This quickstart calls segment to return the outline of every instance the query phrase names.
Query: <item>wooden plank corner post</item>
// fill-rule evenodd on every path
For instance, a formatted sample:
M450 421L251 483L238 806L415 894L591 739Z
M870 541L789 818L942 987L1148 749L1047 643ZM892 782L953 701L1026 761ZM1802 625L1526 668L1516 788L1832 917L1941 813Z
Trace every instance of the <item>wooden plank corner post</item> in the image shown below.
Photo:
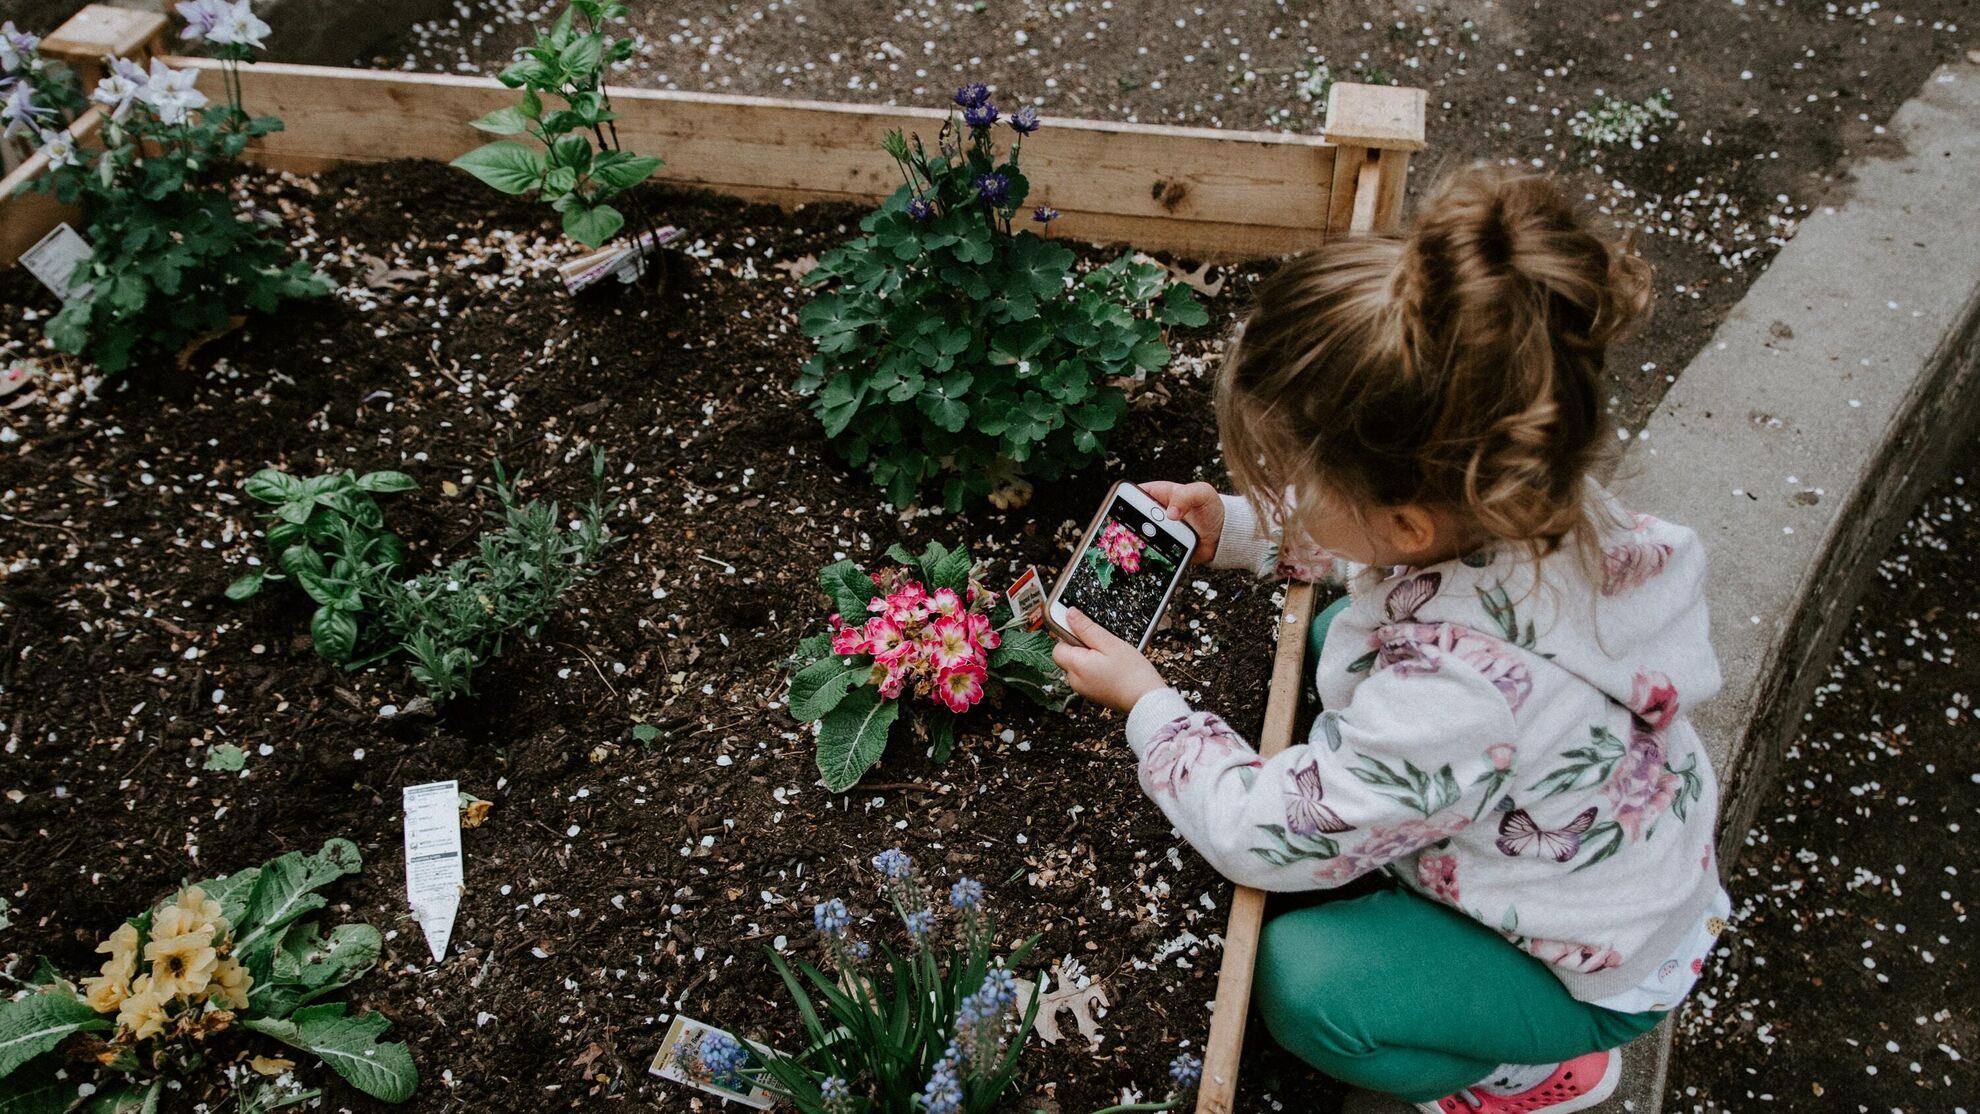
M1332 88L1326 121L1326 137L1338 147L1329 203L1329 235L1394 230L1399 223L1410 155L1424 146L1425 94L1421 89L1336 83ZM1232 896L1210 1032L1205 1045L1196 1114L1232 1114L1251 996L1253 973L1263 921L1266 893L1239 885ZM1265 720L1259 739L1259 755L1267 759L1291 744L1307 667L1308 631L1314 615L1315 588L1308 583L1290 584L1279 624Z
M126 57L141 63L160 48L167 21L162 14L92 4L70 18L41 42L41 53L71 66L86 94L104 74L103 57ZM0 180L0 205L5 205L5 219L0 220L0 266L11 266L48 231L61 222L79 223L81 213L47 193L22 193L23 188L46 172L48 159L38 151ZM90 139L102 120L101 110L92 106L72 123L69 130L80 141Z

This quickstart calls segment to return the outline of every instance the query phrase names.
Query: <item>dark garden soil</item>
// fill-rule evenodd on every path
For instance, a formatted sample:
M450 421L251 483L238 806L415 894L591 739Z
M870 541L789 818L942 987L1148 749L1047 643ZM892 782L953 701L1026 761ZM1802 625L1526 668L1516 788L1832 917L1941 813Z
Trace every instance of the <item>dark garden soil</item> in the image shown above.
M411 1041L424 1083L410 1109L689 1108L690 1095L645 1073L674 1010L787 1046L795 1023L764 949L812 950L811 903L839 894L860 914L879 911L867 858L889 845L909 848L936 879L979 876L1009 935L1041 931L1040 960L1076 959L1112 998L1097 1051L1077 1035L1029 1057L1024 1095L1071 1112L1107 1105L1129 1087L1159 1098L1173 1054L1204 1039L1229 887L1182 847L1139 791L1117 717L1083 708L1059 718L1019 702L979 708L947 765L900 741L856 791L834 797L817 788L811 744L784 712L781 661L825 617L815 573L837 557L874 558L892 541L970 543L1001 586L1023 560L1054 572L1108 485L1118 478L1219 478L1204 364L1254 276L1236 275L1171 370L1139 386L1107 467L1041 489L1021 511L904 517L837 461L789 383L806 352L787 264L843 239L856 212L776 210L656 190L663 219L691 230L665 294L618 289L572 303L559 288L547 210L499 199L438 164L406 163L252 185L342 288L204 347L183 375L165 365L100 385L50 357L50 381L22 407L1 413L0 687L7 774L0 820L10 963L45 954L76 978L95 970L94 947L120 920L179 885L342 835L362 847L367 869L333 891L338 913L387 931L387 960L352 995ZM387 523L411 542L416 566L459 555L482 525L493 459L525 477L525 493L583 500L591 446L605 448L623 541L542 635L477 675L479 694L432 718L380 715L416 692L399 666L343 674L311 653L305 600L282 584L241 605L221 593L263 547L239 481L267 464L299 474L392 467L412 474L420 490L384 498ZM1192 576L1151 651L1170 678L1254 731L1261 718L1275 588L1226 574ZM465 832L468 889L447 960L433 965L404 898L399 789L449 777L495 806L485 825ZM35 348L50 300L17 271L0 278L5 340ZM1265 1054L1244 1089L1251 1110L1327 1085ZM228 742L248 753L239 774L204 770L209 749ZM371 1105L312 1066L339 1106ZM650 746L633 739L636 722L660 729Z
M1428 90L1427 148L1411 168L1412 196L1445 169L1480 159L1544 168L1613 219L1656 267L1658 303L1651 328L1614 352L1613 414L1633 431L1808 211L1847 193L1849 159L1880 147L1887 118L1939 66L1975 45L1980 16L1971 1L1647 0L1595 4L1570 0L1328 0L1324 3L1280 0L1007 0L907 3L896 0L680 0L629 5L641 46L617 78L626 85L908 105L939 105L964 81L988 82L1006 108L1033 101L1048 120L1055 116L1318 133L1325 116L1314 78L1400 83ZM366 65L451 72L496 72L556 5L508 0L460 0L446 18L418 24L366 55ZM1610 98L1636 104L1667 89L1674 118L1655 122L1636 145L1577 137L1572 121Z
M1980 949L1970 918L1980 857L1970 826L1978 823L1975 702L1980 668L1972 643L1980 621L1980 444L1975 444L1923 505L1885 559L1817 698L1810 726L1787 753L1781 781L1728 882L1737 903L1731 946L1720 951L1681 1018L1669 1092L1671 1109L1702 1112L1774 1110L1897 1111L1903 1114L1954 1114L1980 1108L1980 1002L1973 990Z

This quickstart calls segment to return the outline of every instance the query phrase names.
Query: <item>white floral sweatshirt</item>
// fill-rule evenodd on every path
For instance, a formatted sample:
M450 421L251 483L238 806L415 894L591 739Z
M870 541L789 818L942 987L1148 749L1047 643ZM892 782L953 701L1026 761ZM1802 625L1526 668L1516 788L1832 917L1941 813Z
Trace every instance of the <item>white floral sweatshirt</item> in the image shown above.
M1721 685L1704 603L1705 553L1693 531L1646 516L1617 515L1633 525L1604 537L1601 580L1591 584L1576 555L1563 551L1535 565L1510 551L1484 553L1422 569L1380 570L1329 561L1285 561L1244 500L1225 497L1226 522L1215 564L1314 579L1335 574L1347 584L1352 604L1332 622L1316 671L1323 712L1307 740L1265 761L1216 714L1193 710L1173 688L1149 693L1132 709L1127 728L1143 787L1185 838L1221 872L1241 884L1276 891L1329 888L1384 867L1421 894L1457 909L1548 963L1576 999L1625 1010L1668 1009L1687 992L1729 906L1712 855L1719 792L1708 756L1682 708L1712 696Z

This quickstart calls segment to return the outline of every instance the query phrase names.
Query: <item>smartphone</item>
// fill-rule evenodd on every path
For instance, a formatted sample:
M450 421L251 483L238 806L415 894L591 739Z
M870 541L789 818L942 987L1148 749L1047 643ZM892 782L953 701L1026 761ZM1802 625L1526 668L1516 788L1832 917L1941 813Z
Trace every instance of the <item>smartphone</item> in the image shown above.
M1056 637L1079 645L1068 626L1067 609L1076 608L1120 639L1144 649L1161 615L1181 581L1197 543L1196 533L1182 522L1169 519L1163 507L1135 485L1121 481L1111 489L1055 587L1047 605L1047 624Z

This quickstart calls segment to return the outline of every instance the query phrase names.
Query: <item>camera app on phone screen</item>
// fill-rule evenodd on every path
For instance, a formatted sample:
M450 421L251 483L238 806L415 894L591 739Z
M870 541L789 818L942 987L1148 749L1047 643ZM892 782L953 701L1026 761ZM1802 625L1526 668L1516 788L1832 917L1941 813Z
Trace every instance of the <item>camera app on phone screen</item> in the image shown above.
M1077 608L1112 633L1130 643L1139 640L1156 618L1171 581L1187 555L1185 544L1152 524L1139 510L1117 497L1108 509L1104 523L1086 550L1080 555L1059 599L1069 608Z

